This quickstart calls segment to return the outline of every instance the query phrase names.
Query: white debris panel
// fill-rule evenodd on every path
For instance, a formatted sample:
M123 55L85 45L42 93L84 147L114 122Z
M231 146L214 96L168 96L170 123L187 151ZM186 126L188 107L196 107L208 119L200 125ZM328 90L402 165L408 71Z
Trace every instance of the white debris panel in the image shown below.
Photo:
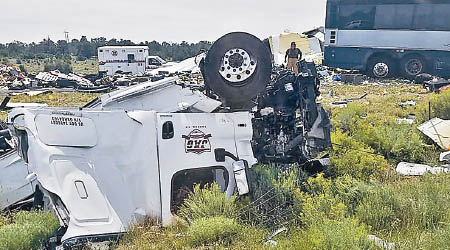
M418 126L418 129L435 142L443 149L446 150L450 150L450 120L445 120L438 118L434 118Z
M404 162L400 162L397 166L396 171L397 173L408 176L421 176L428 172L432 174L449 173L450 173L450 169L448 166L436 167L432 167L427 165L421 164L417 164Z

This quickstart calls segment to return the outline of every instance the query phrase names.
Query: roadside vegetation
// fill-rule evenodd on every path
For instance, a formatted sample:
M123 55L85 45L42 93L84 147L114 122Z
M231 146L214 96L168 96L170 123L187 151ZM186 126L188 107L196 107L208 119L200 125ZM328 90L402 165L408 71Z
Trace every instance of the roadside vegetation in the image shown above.
M440 149L417 130L417 125L431 117L450 118L450 91L437 94L427 94L419 85L393 85L384 86L350 86L324 87L322 102L330 112L333 123L332 140L334 144L330 151L332 167L323 173L310 176L297 166L291 166L281 169L273 165L261 165L253 167L249 177L252 181L250 196L226 198L217 185L213 184L204 189L196 187L178 211L173 227L161 228L154 219L150 218L134 226L113 248L118 250L135 249L384 249L369 239L375 235L387 243L393 243L396 249L450 249L450 175L427 175L420 177L403 177L395 173L397 162L404 161L436 165ZM0 217L0 249L11 241L30 244L7 249L33 249L54 230L55 218L45 213L29 213L22 212L11 217ZM35 97L17 96L15 101L49 102L49 106L63 106L82 105L96 95L54 93ZM363 99L352 103L345 107L330 105L332 101L361 96L364 92L369 94ZM397 120L410 114L416 114L416 123L408 124ZM417 105L401 107L399 103L410 100L415 101ZM12 227L21 228L16 232L24 232L18 236L10 237ZM40 219L21 220L20 216L34 216ZM280 229L281 233L271 238L267 236ZM330 89L335 93L329 97L325 97ZM430 105L432 113L428 113Z
M55 233L59 225L57 218L52 213L36 211L37 212L28 212L23 211L7 216L0 215L0 249L17 250L39 249L44 241Z

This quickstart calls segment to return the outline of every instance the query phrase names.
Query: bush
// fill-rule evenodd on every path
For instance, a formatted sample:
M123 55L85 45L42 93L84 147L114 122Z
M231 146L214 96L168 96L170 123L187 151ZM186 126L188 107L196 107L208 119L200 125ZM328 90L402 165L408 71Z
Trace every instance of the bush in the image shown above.
M340 111L340 112L336 114L333 120L333 127L339 129L340 129L345 132L350 130L359 120L367 115L365 110L363 106L361 104L355 103L349 103L347 107L341 110Z
M383 155L387 159L391 161L395 164L402 161L421 163L429 161L429 153L425 148L420 133L417 129L415 124L413 125L403 123L399 124L396 122L391 120L384 123L375 123L369 124L366 122L360 122L353 130L353 138L371 147L378 153Z
M347 176L334 179L324 178L324 174L320 174L316 177L310 177L304 186L304 191L296 194L297 202L301 204L301 219L303 223L308 226L326 219L337 220L347 216L353 216L362 196L371 185L369 185Z
M7 224L7 220L6 217L5 217L1 215L0 216L0 230L1 228L1 227Z
M232 237L238 234L241 230L241 226L233 219L220 216L215 217L209 217L196 219L188 230L186 236L188 241L192 246L196 246L209 245L215 243L222 245L227 245L231 243L233 239Z
M356 216L363 222L371 226L374 230L385 233L396 231L416 229L423 231L430 230L435 230L450 222L450 208L447 207L450 202L450 176L446 175L437 176L427 175L420 181L401 182L397 184L381 185L375 185L370 191L365 193L362 198L361 204L357 209Z
M5 225L0 228L0 249L16 250L23 249L37 249L41 246L42 242L55 233L55 232L59 225L57 218L52 213L40 212L29 212L21 211L14 215L13 219L13 223Z
M276 226L280 223L293 219L298 213L294 203L294 193L299 189L302 182L307 179L307 175L297 166L294 165L282 170L275 165L259 165L253 167L249 173L250 195L252 203L247 205L244 209L243 215L245 222L254 225L269 227Z
M386 175L386 170L388 170L388 164L384 157L375 154L373 149L361 142L360 142L338 130L332 134L332 140L335 145L333 148L333 153L331 159L331 163L330 174L333 176L342 176L347 175L360 180L368 181L376 178L380 178Z
M399 220L398 216L401 209L400 199L396 191L391 188L387 188L382 186L376 186L364 195L363 200L361 204L357 209L356 215L360 220L362 222L371 226L375 230L379 232L382 231L387 231L387 233L397 229Z
M194 192L186 199L184 203L180 208L179 215L189 220L193 220L202 218L218 216L222 216L230 218L235 218L238 209L235 202L236 200L236 195L229 198L226 197L225 193L222 193L219 186L215 183L211 185L206 185L204 189L200 189L200 185L196 185L194 188Z
M429 120L429 102L431 105L431 117L437 117L443 119L450 120L450 90L446 90L438 94L433 94L427 101L423 103L418 106L418 114L417 116L419 124Z
M356 219L347 218L343 218L340 220L331 220L327 219L321 222L313 225L304 231L299 231L294 234L290 242L286 242L280 246L280 249L319 249L323 250L328 249L370 249L377 249L368 239L368 229L364 225L360 225Z
M58 70L63 73L67 74L72 72L72 67L70 63L59 61L55 62L57 63L48 63L44 65L44 71L48 72L49 71Z

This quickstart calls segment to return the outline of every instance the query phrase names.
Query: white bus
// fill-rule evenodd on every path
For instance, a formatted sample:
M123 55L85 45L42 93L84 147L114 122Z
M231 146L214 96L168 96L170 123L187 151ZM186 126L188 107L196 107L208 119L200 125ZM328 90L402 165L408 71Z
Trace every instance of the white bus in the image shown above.
M441 76L450 76L450 0L328 0L327 5L324 64L331 67L347 69L359 70L371 76L379 78L387 78L400 74L408 78L414 78L417 74L426 73Z

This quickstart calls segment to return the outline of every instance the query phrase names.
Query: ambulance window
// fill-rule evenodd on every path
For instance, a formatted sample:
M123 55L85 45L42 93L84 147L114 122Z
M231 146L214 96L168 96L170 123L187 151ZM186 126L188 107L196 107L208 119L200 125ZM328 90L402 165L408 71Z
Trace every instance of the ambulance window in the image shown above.
M99 52L103 52L103 50L99 50Z
M143 50L139 50L139 52L143 52Z
M135 59L135 55L133 54L128 54L128 61L134 61Z

